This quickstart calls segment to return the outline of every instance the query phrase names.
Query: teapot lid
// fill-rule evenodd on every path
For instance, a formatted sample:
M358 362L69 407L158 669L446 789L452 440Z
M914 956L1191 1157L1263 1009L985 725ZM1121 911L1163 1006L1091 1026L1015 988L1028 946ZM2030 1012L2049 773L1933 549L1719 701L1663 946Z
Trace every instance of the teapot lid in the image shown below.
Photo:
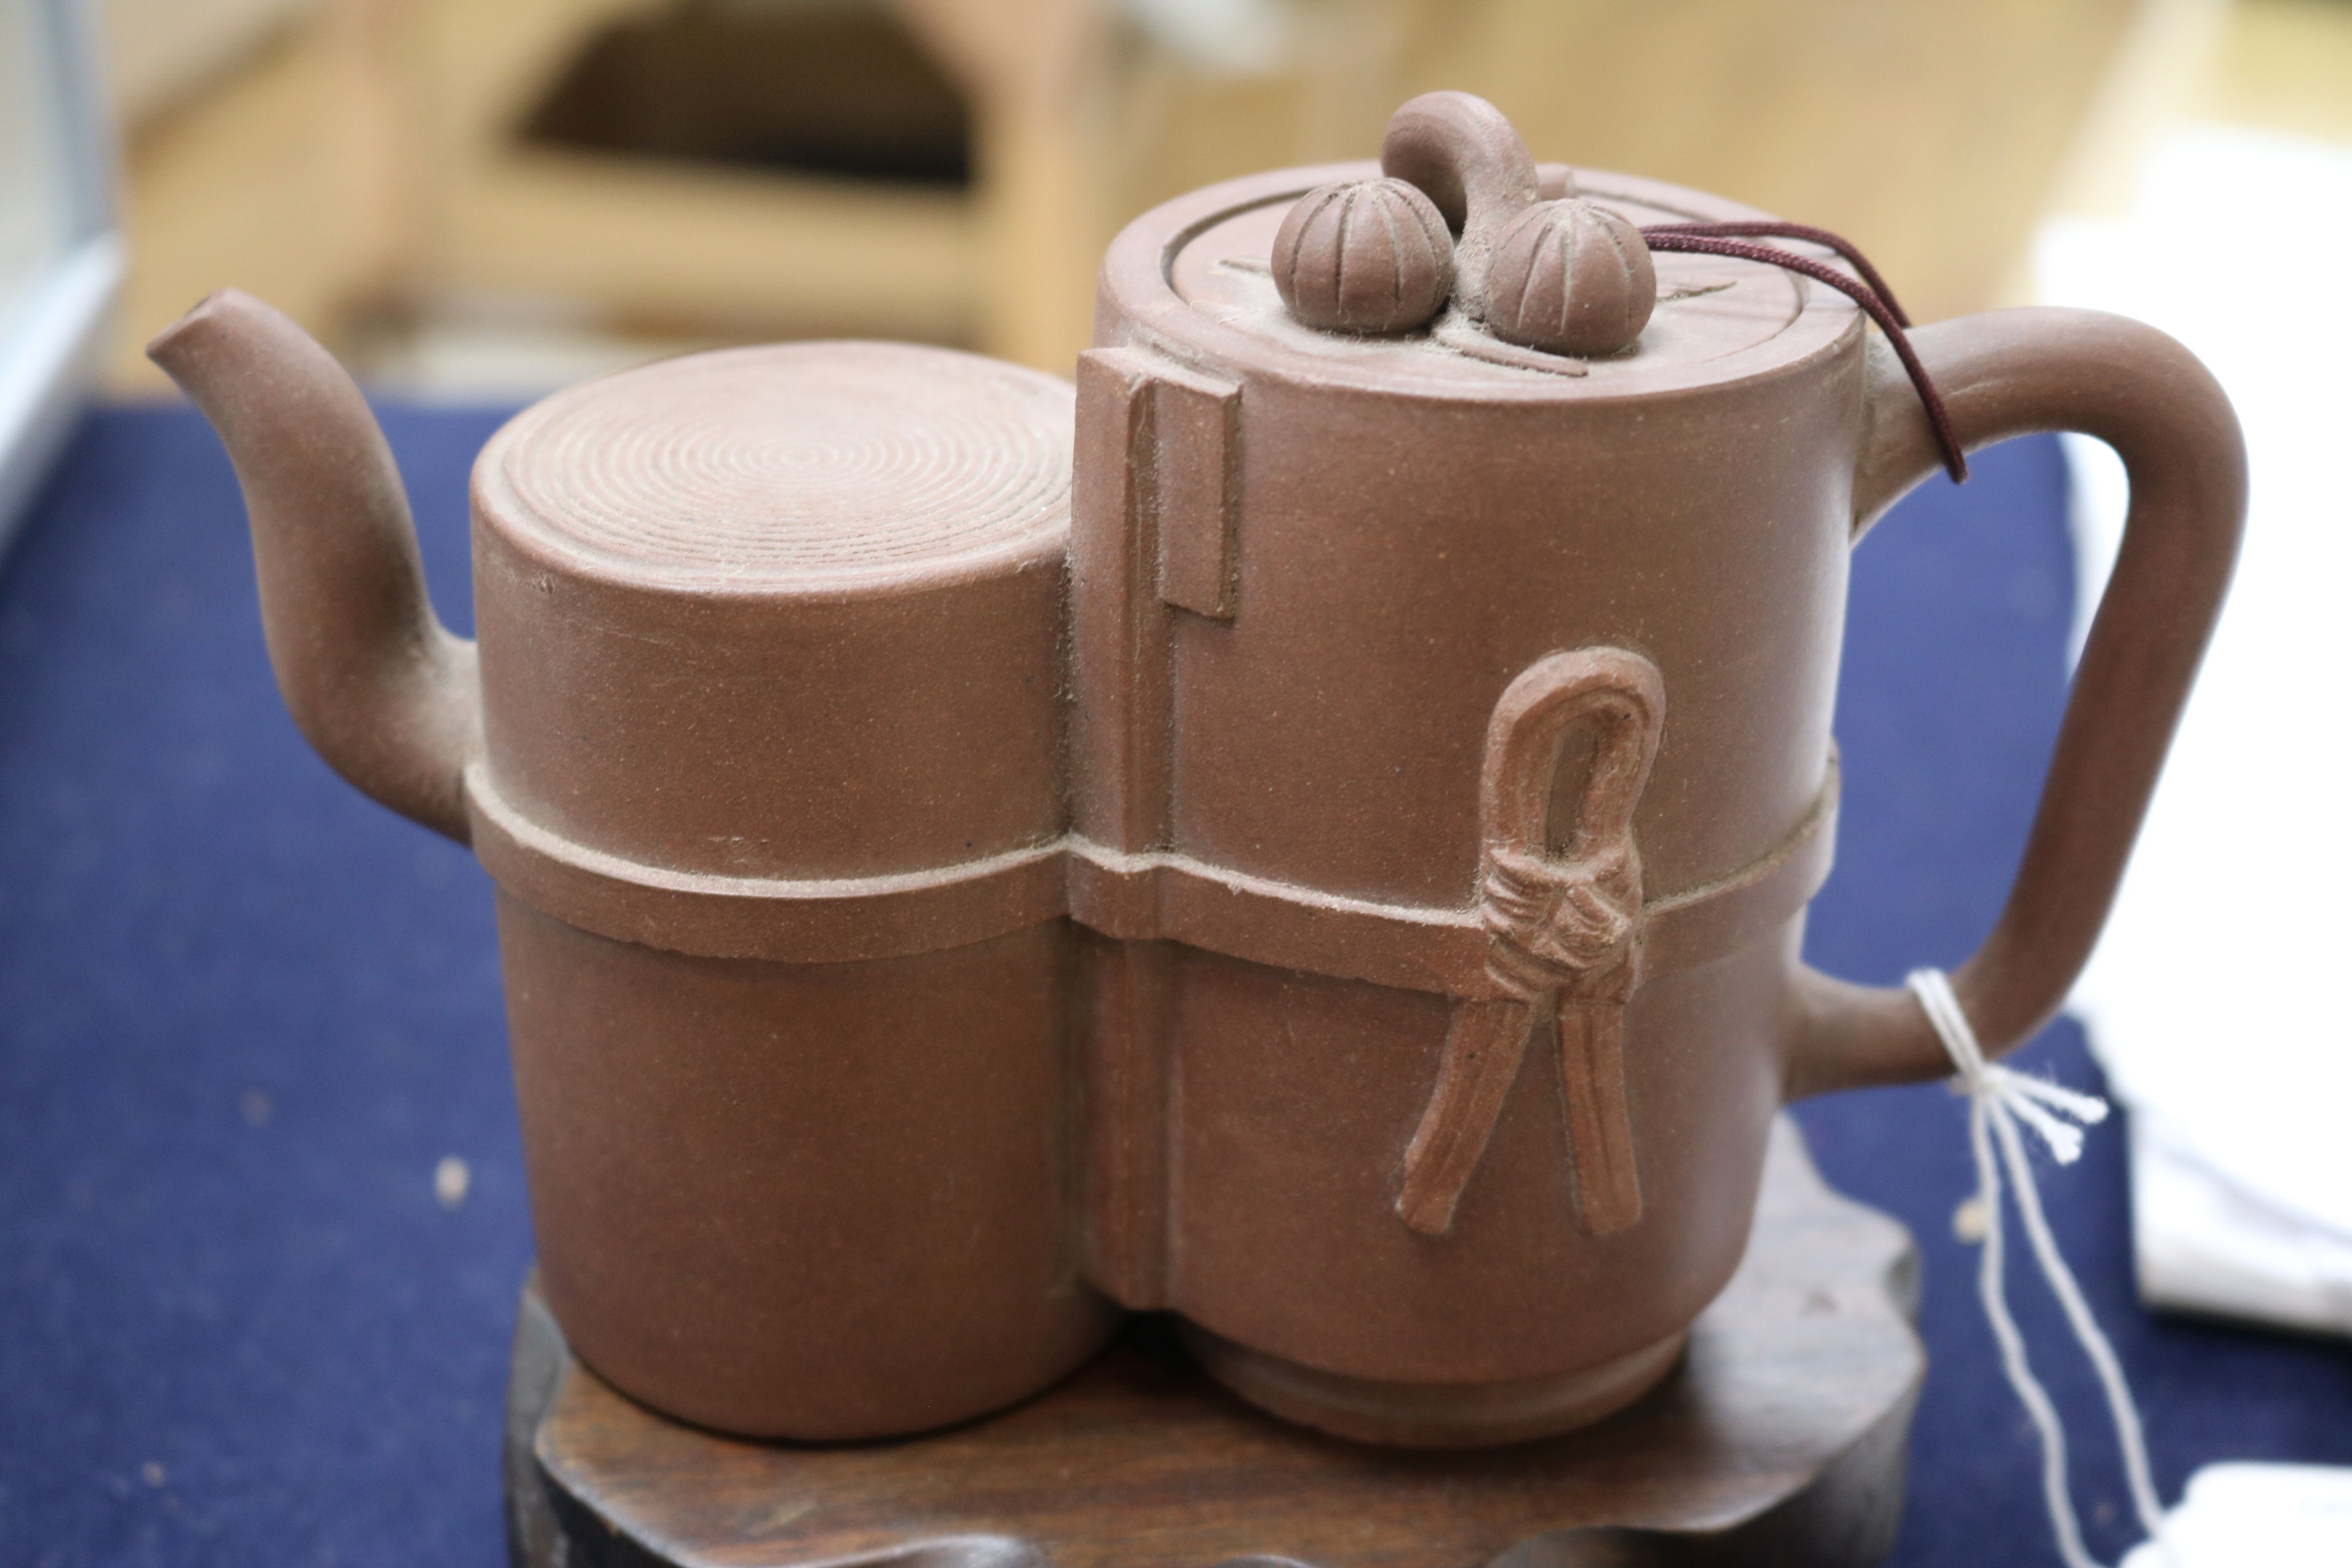
M1015 559L1058 552L1068 516L1073 390L1058 378L968 353L912 344L820 342L709 352L629 369L555 394L512 419L484 449L474 469L475 504L509 539L564 572L667 591L748 595L893 590L989 573Z
M1723 257L1661 252L1655 255L1656 306L1640 337L1614 355L1577 359L1507 342L1455 308L1419 330L1382 337L1322 330L1301 322L1285 307L1270 267L1277 233L1299 197L1327 184L1379 179L1381 165L1369 161L1280 170L1206 187L1147 213L1123 232L1106 258L1103 288L1118 319L1190 357L1407 395L1483 398L1580 399L1658 394L1762 375L1832 350L1858 331L1863 314L1844 295L1780 268ZM1572 193L1641 225L1759 219L1769 215L1711 195L1636 176L1551 164L1536 166L1541 195Z

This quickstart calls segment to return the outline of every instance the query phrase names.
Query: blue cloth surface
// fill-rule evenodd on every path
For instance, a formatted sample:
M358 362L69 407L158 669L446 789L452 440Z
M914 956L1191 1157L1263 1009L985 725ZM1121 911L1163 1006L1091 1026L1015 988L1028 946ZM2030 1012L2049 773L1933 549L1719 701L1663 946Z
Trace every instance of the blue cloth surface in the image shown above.
M84 426L0 579L0 1564L499 1564L503 1557L498 1454L509 1331L530 1246L486 881L467 853L361 799L310 752L282 711L266 664L240 505L228 465L206 427L184 408L105 410ZM2071 575L2058 447L2042 438L1984 454L1964 490L1932 481L1858 552L1840 721L1848 781L1840 861L1811 928L1813 960L1851 977L1891 983L1916 963L1956 963L1991 921L2022 840L2062 702ZM1926 1254L1924 1329L1933 1364L1917 1417L1906 1531L1893 1562L1907 1568L2052 1563L2031 1434L2000 1376L1951 1214L1970 1186L1960 1101L1930 1086L1827 1099L1800 1110L1829 1179L1911 1224ZM2230 1457L2352 1462L2352 1357L2343 1348L2147 1315L2132 1300L2121 1133L2110 1123L2077 1168L2043 1168L2055 1223L2140 1392L2167 1496L2198 1463ZM497 413L386 407L384 422L414 489L426 563L446 619L468 627L465 476ZM2039 1285L2020 1284L2021 1315L2076 1433L2078 1489L2095 1546L2110 1560L2132 1533L2095 1388ZM2068 1083L2098 1087L2078 1031L2062 1023L2025 1055ZM472 1173L461 1205L436 1201L436 1164L454 1154Z

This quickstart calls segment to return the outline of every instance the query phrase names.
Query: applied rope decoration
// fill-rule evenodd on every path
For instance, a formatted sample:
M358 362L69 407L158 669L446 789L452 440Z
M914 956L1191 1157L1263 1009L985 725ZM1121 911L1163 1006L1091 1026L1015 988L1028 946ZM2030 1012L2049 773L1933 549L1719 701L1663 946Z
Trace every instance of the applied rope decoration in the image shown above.
M2102 1568L2084 1547L2069 1489L2064 1427L2056 1407L2029 1364L2023 1340L2006 1301L2004 1284L2004 1166L2032 1252L2100 1381L2116 1431L2136 1514L2167 1561L2177 1561L2164 1544L2163 1512L2156 1495L2139 1416L2114 1349L2099 1327L2047 1224L2020 1125L2033 1129L2061 1164L2073 1164L2084 1151L2084 1127L2105 1121L2109 1106L2098 1099L1989 1062L1943 971L1924 967L1906 980L1955 1066L1957 1085L1969 1100L1969 1131L1985 1226L1979 1280L1980 1300L2000 1352L2004 1373L2042 1438L2043 1490L2059 1552L2068 1568Z

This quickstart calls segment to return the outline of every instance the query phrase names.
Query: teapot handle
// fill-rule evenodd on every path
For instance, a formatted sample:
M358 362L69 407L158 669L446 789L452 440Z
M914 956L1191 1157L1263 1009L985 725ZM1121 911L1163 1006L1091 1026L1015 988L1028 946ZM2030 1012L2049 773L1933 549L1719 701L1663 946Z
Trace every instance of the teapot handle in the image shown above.
M2005 907L1983 945L1952 976L1952 987L1989 1055L2000 1055L2030 1037L2061 1007L2103 928L2235 564L2246 507L2247 465L2238 422L2218 382L2183 346L2151 327L2098 311L2032 308L1973 316L1918 329L1911 342L1943 395L1960 442L1971 448L2021 434L2069 429L2102 438L2122 457L2132 500L2120 553L2084 649L2030 837ZM1861 987L1801 966L1790 989L1786 1052L1788 1096L1943 1077L1951 1065L1916 1001L1906 989ZM1895 500L1941 466L1934 437L1911 386L1885 346L1874 342L1868 422L1855 479L1855 541Z

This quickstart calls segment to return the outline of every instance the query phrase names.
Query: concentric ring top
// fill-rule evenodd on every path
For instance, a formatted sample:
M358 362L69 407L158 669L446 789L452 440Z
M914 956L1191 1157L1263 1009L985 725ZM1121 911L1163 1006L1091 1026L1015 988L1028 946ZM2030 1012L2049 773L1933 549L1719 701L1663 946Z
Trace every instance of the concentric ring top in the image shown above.
M484 452L476 474L476 497L509 535L572 568L658 587L760 592L902 584L1055 549L1066 521L1072 458L1073 389L1051 376L954 351L905 344L818 342L700 353L621 372L553 395L517 417Z

